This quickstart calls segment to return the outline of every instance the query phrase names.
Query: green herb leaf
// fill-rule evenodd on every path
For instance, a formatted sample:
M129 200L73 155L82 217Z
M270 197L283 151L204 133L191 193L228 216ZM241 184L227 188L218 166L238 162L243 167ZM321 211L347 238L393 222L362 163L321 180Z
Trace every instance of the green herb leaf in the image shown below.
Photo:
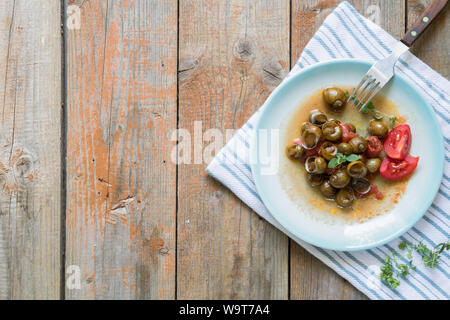
M369 110L375 110L375 107L373 103L371 102L373 101L369 101L360 111L366 114L367 114Z
M395 115L394 117L392 117L388 120L390 120L390 128L393 129L395 124L396 119Z
M435 246L435 249L441 248L438 250L438 254L442 253L445 250L450 250L450 240L449 242L443 243L441 243Z
M397 262L396 253L394 252L384 260L384 264L380 268L381 272L380 277L384 282L394 288L400 285L399 276L404 278L411 273L411 270L415 271L416 267L413 263L413 257L412 253L414 249L422 258L423 262L426 267L434 268L439 262L440 254L445 250L450 250L450 241L444 242L437 245L432 249L429 248L421 242L415 246L403 241L397 247L402 251L407 250L406 257L408 260L407 264Z
M348 156L347 155L346 160L349 162L351 162L359 160L360 158L359 156L355 154L352 154Z
M409 246L406 256L408 259L409 265L412 270L416 270L416 266L413 263L412 258L413 260L412 254L412 250Z
M328 163L328 168L334 168L339 165L338 160L337 158L332 158Z
M387 257L384 262L384 265L380 267L381 273L379 278L383 280L393 288L395 289L399 284L400 286L400 281L395 277L394 268L391 257Z
M345 95L348 99L349 95L349 92L347 91L345 91Z
M358 103L358 100L357 100L355 95L351 95L349 99L353 101L353 103L355 106L358 105L359 101Z
M355 154L352 154L348 156L346 156L341 153L337 153L335 157L331 159L328 163L328 168L334 168L339 165L347 161L350 162L356 161L359 160L359 156Z
M402 277L406 277L409 273L409 266L405 264L397 264L396 267L398 268L399 272L399 273Z
M439 254L438 252L434 252L425 245L422 243L417 244L414 248L419 255L421 255L425 266L432 268L438 263L439 258Z
M432 250L422 243L417 244L419 245L414 246L414 248L419 255L421 255L424 265L430 268L433 268L439 263L440 255L443 251L444 250L449 250L450 248L450 242L444 242L446 243L441 243L435 246L434 249L436 250Z
M338 156L339 163L344 163L346 160L347 159L345 155L339 153Z
M366 105L366 107L370 110L374 110L375 108L374 103L373 105L372 101L369 101Z

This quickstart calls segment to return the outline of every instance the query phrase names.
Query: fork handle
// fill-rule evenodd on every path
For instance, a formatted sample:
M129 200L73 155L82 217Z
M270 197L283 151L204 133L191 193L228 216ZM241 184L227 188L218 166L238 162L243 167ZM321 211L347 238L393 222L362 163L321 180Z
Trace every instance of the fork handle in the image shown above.
M448 0L433 0L430 5L426 8L422 14L414 23L401 40L403 43L409 47L411 47L415 41L419 36L423 34L426 29L440 12L442 11L448 2Z

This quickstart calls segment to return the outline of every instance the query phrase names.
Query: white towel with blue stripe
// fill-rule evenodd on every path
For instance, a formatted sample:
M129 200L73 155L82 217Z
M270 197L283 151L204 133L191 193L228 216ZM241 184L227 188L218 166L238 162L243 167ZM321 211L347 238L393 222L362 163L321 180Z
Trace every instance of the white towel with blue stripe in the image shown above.
M257 194L249 164L249 144L253 129L260 112L255 113L220 152L207 168L208 173L227 187L259 215L282 231L312 254L338 273L371 299L450 299L450 263L449 254L444 251L441 256L440 263L433 269L425 267L421 262L416 263L417 269L405 278L401 278L401 284L394 290L379 279L380 268L384 259L394 251L399 251L398 246L400 242L417 243L421 241L429 247L449 240L450 209L450 83L408 51L396 66L396 72L413 82L421 91L433 107L438 117L444 136L446 162L441 187L434 202L425 215L412 229L398 239L377 248L353 252L341 252L322 249L311 245L295 237L282 227L270 214ZM298 73L304 67L327 60L338 58L358 58L372 61L376 61L390 54L390 49L398 41L380 27L363 17L348 2L342 2L327 18L307 45L295 66L286 78ZM232 161L232 165L219 159L225 159L227 154L240 154L242 161Z

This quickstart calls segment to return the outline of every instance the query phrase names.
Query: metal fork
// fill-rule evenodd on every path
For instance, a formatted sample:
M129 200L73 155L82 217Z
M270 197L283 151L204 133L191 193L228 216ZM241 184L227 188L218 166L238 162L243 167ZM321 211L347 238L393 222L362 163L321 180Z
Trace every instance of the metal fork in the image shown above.
M371 100L386 84L394 75L394 67L400 56L408 50L419 36L423 33L433 20L442 10L449 0L434 0L424 11L422 14L412 26L401 40L397 42L391 54L387 57L375 63L364 76L358 85L347 99L347 104L350 100L360 111L364 109Z
M393 51L391 55L375 63L364 76L361 81L348 98L346 102L352 101L355 106L361 111L384 86L394 75L394 66L400 56L409 49L406 45L399 41Z

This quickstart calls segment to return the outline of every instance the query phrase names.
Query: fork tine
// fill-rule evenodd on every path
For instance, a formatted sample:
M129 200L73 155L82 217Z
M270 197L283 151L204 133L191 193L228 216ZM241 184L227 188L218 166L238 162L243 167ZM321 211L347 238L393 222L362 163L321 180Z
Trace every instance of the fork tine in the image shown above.
M366 81L368 79L368 75L366 73L362 79L358 85L358 86L355 87L353 91L349 97L348 97L346 102L348 103L351 99L351 98L355 96L356 93ZM354 104L354 99L352 99L353 101Z
M367 90L372 87L373 83L377 80L369 76L368 82L366 84L355 98L354 101L356 101L358 105L359 103L359 101L363 99L367 93Z
M367 87L363 95L362 94L358 100L358 104L357 109L360 104L364 104L363 105L367 102L366 97L370 96L373 91L379 84L380 83L375 80L377 79L373 79L369 85Z
M360 110L370 101L370 99L366 99L367 96L371 97L374 91L376 91L377 88L379 83L374 83L376 84L369 89L366 93L364 97L364 99L360 99L356 107L357 108Z
M379 81L376 86L375 86L373 91L372 93L366 101L361 107L359 110L360 111L362 110L367 103L371 101L374 97L381 89Z

